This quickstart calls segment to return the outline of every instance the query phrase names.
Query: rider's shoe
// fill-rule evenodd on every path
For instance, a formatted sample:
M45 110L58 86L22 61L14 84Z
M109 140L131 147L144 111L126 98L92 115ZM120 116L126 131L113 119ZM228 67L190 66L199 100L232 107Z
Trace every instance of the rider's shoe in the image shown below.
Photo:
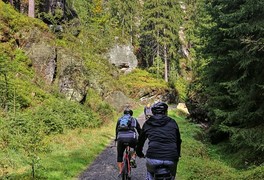
M134 158L131 158L130 163L132 168L136 168L137 166L136 162Z
M120 174L122 173L118 174L117 179L122 179L122 174Z

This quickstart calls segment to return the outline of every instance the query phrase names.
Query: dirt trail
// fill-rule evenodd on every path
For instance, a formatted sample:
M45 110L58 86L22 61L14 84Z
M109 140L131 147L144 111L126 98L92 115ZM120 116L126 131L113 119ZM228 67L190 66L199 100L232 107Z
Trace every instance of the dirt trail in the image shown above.
M116 160L117 152L114 141L112 141L108 147L103 151L87 169L80 175L79 180L115 180L117 179L118 171ZM141 158L137 158L136 162L137 164L137 168L133 168L132 171L132 180L141 180L145 179L146 171L145 159ZM170 106L170 109L176 108L181 110L187 113L189 113L184 103L180 103L176 106ZM143 112L137 119L141 126L141 128L145 120ZM145 154L147 147L147 142L146 140L145 145L143 151Z
M87 169L80 175L79 180L113 180L117 179L118 171L116 160L117 152L114 141L112 141L108 147L103 151ZM145 159L137 158L136 162L137 164L137 168L133 168L132 171L132 179L135 180L140 180L145 179L146 170L145 163ZM143 122L144 124L145 119L143 114L142 114L137 118L142 128ZM147 146L147 143L145 143L145 146ZM146 147L143 148L146 149Z

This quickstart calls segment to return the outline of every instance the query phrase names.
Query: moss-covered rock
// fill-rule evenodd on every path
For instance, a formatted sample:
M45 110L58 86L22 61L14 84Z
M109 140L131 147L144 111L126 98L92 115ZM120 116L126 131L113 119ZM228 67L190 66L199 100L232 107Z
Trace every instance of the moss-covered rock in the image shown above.
M37 73L37 75L42 77L47 85L51 85L54 80L54 79L56 72L56 60L57 62L56 56L57 58L56 52L56 48L43 41L36 44L32 44L32 45L29 49L28 47L29 55L30 59L32 60L32 64L34 68Z

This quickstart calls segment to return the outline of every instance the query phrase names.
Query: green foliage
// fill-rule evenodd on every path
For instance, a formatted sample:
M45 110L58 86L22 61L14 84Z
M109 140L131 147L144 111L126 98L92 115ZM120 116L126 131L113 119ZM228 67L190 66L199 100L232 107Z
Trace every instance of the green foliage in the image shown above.
M172 1L145 1L143 11L143 18L140 25L141 30L140 37L140 57L142 62L142 66L147 68L151 67L150 71L157 71L154 73L160 74L159 70L164 72L162 73L165 77L165 80L168 75L166 72L167 67L162 68L162 64L166 64L168 60L168 67L172 64L178 64L178 52L180 45L178 34L179 28L181 24L180 8L179 3ZM160 63L161 59L164 63Z
M115 124L112 120L112 122L104 125L99 128L71 130L66 132L63 134L52 135L45 138L45 141L49 143L48 149L49 150L39 154L40 161L36 170L35 179L73 179L77 177L81 171L87 168L87 165L91 164L98 155L108 145L111 138L114 134ZM29 167L24 165L22 160L20 162L21 154L18 152L12 152L12 149L4 153L3 155L1 150L0 153L0 159L2 156L4 161L0 161L0 169L2 167L1 163L6 164L5 162L8 161L7 156L12 159L13 167L7 166L6 175L0 175L1 179L32 179Z
M153 66L151 66L147 69L150 73L155 74L156 74L157 79L158 78L160 78L164 77L164 72L165 66L160 56L156 57L155 58L153 64Z
M71 129L83 127L95 127L99 126L102 122L93 112L88 109L87 109L78 103L60 99L57 100L47 101L41 106L37 108L33 115L36 117L41 118L45 125L45 131L47 134L54 133L60 133L64 132L66 128Z
M219 150L219 146L214 146L207 144L202 134L204 133L201 128L194 124L190 124L185 118L184 116L181 116L174 110L169 111L169 116L176 120L179 126L181 134L182 144L182 150L181 157L178 164L177 177L179 179L197 179L201 180L206 179L215 179L219 180L232 179L262 179L264 174L263 166L255 167L254 166L249 169L242 169L238 170L233 168L231 165L232 161L235 161L236 158L230 159L233 155L229 154L230 148L229 151L225 145L225 151ZM198 136L202 137L197 139Z
M95 112L97 112L100 117L101 121L105 123L106 122L108 122L114 119L114 111L112 107L107 103L103 101L101 97L92 89L89 89L88 92L86 104Z
M129 35L130 43L134 45L137 45L137 37L136 37L139 32L138 31L138 25L137 25L140 19L141 11L141 5L139 0L129 0L125 1L119 0L111 0L110 2L109 0L110 12L112 21L115 20L117 21L117 26L121 27L122 31L122 37Z
M45 19L50 22L54 25L56 25L60 24L60 22L63 16L63 12L62 10L58 8L57 10L56 8L54 14L50 13L47 13L43 12L39 13L39 17L40 16L44 19Z
M0 1L0 21L5 23L4 24L4 25L8 25L9 28L13 30L12 31L11 33L17 32L23 28L29 28L33 26L37 27L44 30L48 30L47 29L46 25L42 22L36 19L29 18L26 16L19 13L15 10L8 4L6 4L2 1Z
M151 93L152 91L163 92L164 92L169 89L166 82L159 78L157 78L155 74L151 74L146 71L138 69L136 69L131 73L124 75L120 76L119 80L120 84L121 84L124 86L123 91L127 92L132 98L137 98L142 97L142 93L146 93L144 94Z
M263 144L263 132L259 129L263 129L263 117L264 113L263 106L263 70L264 65L262 60L263 54L263 25L263 18L262 20L263 12L263 1L222 1L214 0L212 1L206 1L207 6L199 6L204 8L199 18L200 22L198 27L200 27L198 32L200 36L200 41L204 43L196 48L198 54L197 58L202 60L196 64L196 86L194 90L198 95L200 99L204 99L203 106L208 110L208 114L212 122L212 127L210 132L210 136L214 142L219 143L224 138L220 138L223 134L228 135L229 148L241 153L233 155L240 160L240 164L260 164L264 162L263 157L264 153Z
M35 178L35 171L39 162L39 153L40 153L46 150L47 145L44 139L45 134L43 127L43 123L39 122L38 124L28 114L24 114L16 113L8 119L4 120L2 119L0 123L1 125L0 141L3 146L4 151L7 152L12 149L21 155L20 159L22 159L24 163L30 165L31 169L32 177ZM3 165L7 166L13 165L9 163ZM6 158L10 158L8 155ZM5 164L7 162L4 160ZM12 160L12 158L8 160Z
M175 83L175 90L176 88L179 94L179 97L180 101L185 102L185 101L187 98L187 85L188 87L186 80L182 77L179 76L176 80Z
M1 172L3 167L7 167L9 169L16 169L16 166L21 166L21 164L28 165L31 167L32 176L38 176L37 171L41 168L42 162L40 157L40 153L48 153L50 142L46 141L49 135L63 133L65 133L67 129L84 128L94 128L100 126L103 121L99 117L99 116L83 106L77 103L61 99L53 99L49 101L45 101L39 106L29 111L21 112L16 112L15 114L11 114L6 118L0 118L0 147L5 153L9 153L9 155L4 157L0 154L2 164L0 164ZM12 155L11 150L19 154L21 156L14 158Z
M11 54L4 54L0 59L0 70L1 68L0 77L0 82L1 86L0 88L1 96L1 100L0 102L1 106L7 110L17 110L26 108L35 104L36 103L41 102L44 98L48 96L44 92L31 81L34 77L34 73L33 69L31 69L30 65L30 61L23 51L19 49L17 49L12 52L8 52ZM10 55L12 58L11 60Z

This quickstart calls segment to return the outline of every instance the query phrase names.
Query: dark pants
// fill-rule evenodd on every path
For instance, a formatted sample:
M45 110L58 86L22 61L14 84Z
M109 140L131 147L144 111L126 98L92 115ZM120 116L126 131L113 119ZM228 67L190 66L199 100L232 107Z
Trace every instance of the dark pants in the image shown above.
M119 142L118 140L117 145L117 162L121 162L123 161L123 157L124 151L127 145L127 143ZM129 143L129 146L134 149L136 145L136 141L134 142Z
M161 165L165 165L165 166L169 167L169 169L173 177L172 179L175 179L176 177L177 165L178 161L165 160L161 160L146 158L147 174L146 180L153 180L154 178L154 174L156 170L156 167Z

